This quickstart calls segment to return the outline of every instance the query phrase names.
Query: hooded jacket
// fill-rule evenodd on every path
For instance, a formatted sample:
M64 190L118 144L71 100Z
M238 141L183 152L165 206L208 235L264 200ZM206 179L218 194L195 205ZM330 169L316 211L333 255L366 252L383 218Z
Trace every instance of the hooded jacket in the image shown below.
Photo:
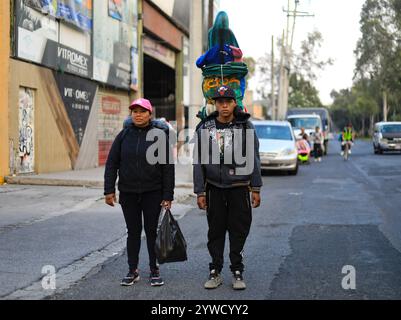
M222 159L219 164L212 164L212 149L213 139L211 131L214 131L210 127L210 123L214 124L219 112L215 112L210 115L197 126L195 137L197 140L195 144L194 153L197 157L194 161L193 180L194 178L194 191L198 196L205 194L206 182L220 188L230 188L242 186L247 186L251 187L252 191L258 192L262 186L261 169L259 151L259 141L254 131L253 161L254 160L252 173L248 175L240 175L236 174L235 169L239 168L244 166L236 164L234 156L231 164L225 164ZM247 129L254 129L253 124L249 121L250 115L239 110L239 108L236 108L234 121L227 127L230 129L240 129L245 131ZM205 164L201 164L201 131L205 129L209 131L209 163ZM242 153L245 154L246 146L246 140L244 135L242 141Z
M175 178L175 169L174 164L169 164L172 154L168 138L169 127L156 121L151 121L150 125L145 128L140 128L132 124L120 132L115 139L112 146L105 166L104 183L104 195L115 193L115 186L118 175L118 189L123 192L140 193L161 190L163 194L163 200L173 200L174 196ZM151 129L162 131L166 136L166 140L167 160L166 164L151 164L147 161L146 156L147 150L155 141L146 141L146 136Z

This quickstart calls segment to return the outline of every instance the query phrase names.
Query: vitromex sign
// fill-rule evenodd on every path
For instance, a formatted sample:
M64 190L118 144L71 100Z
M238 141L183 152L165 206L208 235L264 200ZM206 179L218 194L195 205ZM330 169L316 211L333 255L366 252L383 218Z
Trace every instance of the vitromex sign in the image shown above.
M91 57L82 53L60 44L51 40L47 40L46 47L42 60L42 64L62 71L78 75L82 77L91 78L93 74L92 67L92 61Z

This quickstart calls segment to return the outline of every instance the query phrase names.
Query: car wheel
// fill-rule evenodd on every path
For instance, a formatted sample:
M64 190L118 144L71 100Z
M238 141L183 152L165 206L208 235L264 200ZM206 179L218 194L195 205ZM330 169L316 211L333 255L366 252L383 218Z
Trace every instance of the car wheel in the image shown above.
M380 147L380 145L377 150L378 154L383 154L383 151Z
M298 164L295 169L290 171L288 171L289 175L295 176L296 174L297 176L298 171L298 167L299 169Z

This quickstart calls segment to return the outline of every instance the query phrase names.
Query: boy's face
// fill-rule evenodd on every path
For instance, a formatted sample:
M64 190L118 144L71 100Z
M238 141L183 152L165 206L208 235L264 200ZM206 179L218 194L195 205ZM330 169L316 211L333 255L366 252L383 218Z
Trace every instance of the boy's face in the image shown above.
M236 102L234 99L230 98L219 98L215 100L216 111L217 110L219 114L220 115L224 117L228 117L232 115L236 106Z

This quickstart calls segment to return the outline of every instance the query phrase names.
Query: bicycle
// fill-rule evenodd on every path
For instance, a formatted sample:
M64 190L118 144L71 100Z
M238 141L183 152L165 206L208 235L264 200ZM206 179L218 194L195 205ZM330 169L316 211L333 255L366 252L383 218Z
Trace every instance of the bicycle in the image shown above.
M343 157L345 162L346 161L349 159L349 151L352 144L352 142L350 141L345 141L347 142L343 142L344 146Z

